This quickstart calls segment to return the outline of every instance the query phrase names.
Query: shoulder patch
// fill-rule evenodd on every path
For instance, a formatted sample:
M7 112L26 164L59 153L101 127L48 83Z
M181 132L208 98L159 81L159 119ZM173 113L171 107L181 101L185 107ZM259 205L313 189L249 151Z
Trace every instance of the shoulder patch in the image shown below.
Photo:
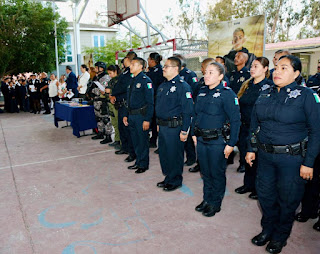
M198 82L198 81L197 77L194 77L192 78L193 82Z
M239 103L238 98L235 98L235 105L239 105Z
M147 83L148 90L149 89L153 88L152 87L152 83Z
M315 99L316 103L320 103L320 99L317 93L313 93L313 95Z
M192 97L192 96L191 92L186 92L186 98L191 99Z

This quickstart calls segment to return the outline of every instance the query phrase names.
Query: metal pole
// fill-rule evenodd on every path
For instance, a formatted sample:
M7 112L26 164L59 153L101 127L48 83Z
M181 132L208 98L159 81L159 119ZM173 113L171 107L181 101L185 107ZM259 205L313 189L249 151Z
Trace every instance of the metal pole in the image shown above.
M54 29L55 45L55 50L56 66L57 77L59 80L60 75L59 70L59 64L58 51L57 34L56 18L54 18ZM52 6L54 17L55 15L55 4L56 3L52 2Z

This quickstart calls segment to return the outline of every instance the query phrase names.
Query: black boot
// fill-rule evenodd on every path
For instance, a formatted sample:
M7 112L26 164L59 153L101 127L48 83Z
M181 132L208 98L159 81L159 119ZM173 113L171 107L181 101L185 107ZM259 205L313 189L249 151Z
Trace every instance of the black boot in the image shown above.
M92 137L93 140L102 139L104 139L104 137L103 133L99 132L98 133L96 136Z
M105 139L101 141L100 140L100 144L104 144L111 143L112 142L111 135L109 135L107 134Z

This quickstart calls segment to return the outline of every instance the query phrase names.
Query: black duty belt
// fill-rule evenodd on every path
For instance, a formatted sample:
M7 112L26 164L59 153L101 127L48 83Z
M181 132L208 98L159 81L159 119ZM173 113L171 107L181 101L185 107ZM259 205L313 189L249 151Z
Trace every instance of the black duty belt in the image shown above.
M129 114L132 115L137 115L142 114L140 115L145 115L147 111L147 105L143 106L142 108L134 109L128 109Z
M123 99L124 100L116 101L115 103L115 107L118 108L119 108L126 105L126 101Z
M307 147L307 140L304 140L304 141L293 144L285 145L279 145L263 144L259 142L257 144L258 148L268 153L277 154L284 154L299 155L303 155L301 156L305 157L305 155Z
M157 125L164 126L166 126L170 128L175 128L179 126L182 126L182 118L180 117L175 117L170 119L164 120L158 118L156 119L157 123Z
M194 133L197 137L201 136L204 141L206 141L215 140L219 138L219 136L223 136L224 137L223 133L223 129L222 128L218 129L201 129L197 127L194 128Z

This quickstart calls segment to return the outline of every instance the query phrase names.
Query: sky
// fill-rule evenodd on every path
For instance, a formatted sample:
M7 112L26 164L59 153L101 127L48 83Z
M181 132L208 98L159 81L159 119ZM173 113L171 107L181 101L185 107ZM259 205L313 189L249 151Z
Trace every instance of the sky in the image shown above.
M169 7L174 11L178 8L175 0L141 0L140 2L146 11L149 19L154 26L161 24L164 16L168 14ZM107 12L106 4L107 0L89 0L87 7L79 23L86 23L91 24L95 23L97 11L102 12ZM68 22L72 22L72 8L70 7L70 3L57 3L59 10L60 15L66 18ZM129 19L130 24L138 31L144 36L146 34L145 30L146 30L144 23L137 18L134 17ZM201 0L201 4L202 8L207 8L207 1L213 2L216 0ZM120 25L120 34L127 33L127 29L126 29ZM144 17L143 13L139 14Z

